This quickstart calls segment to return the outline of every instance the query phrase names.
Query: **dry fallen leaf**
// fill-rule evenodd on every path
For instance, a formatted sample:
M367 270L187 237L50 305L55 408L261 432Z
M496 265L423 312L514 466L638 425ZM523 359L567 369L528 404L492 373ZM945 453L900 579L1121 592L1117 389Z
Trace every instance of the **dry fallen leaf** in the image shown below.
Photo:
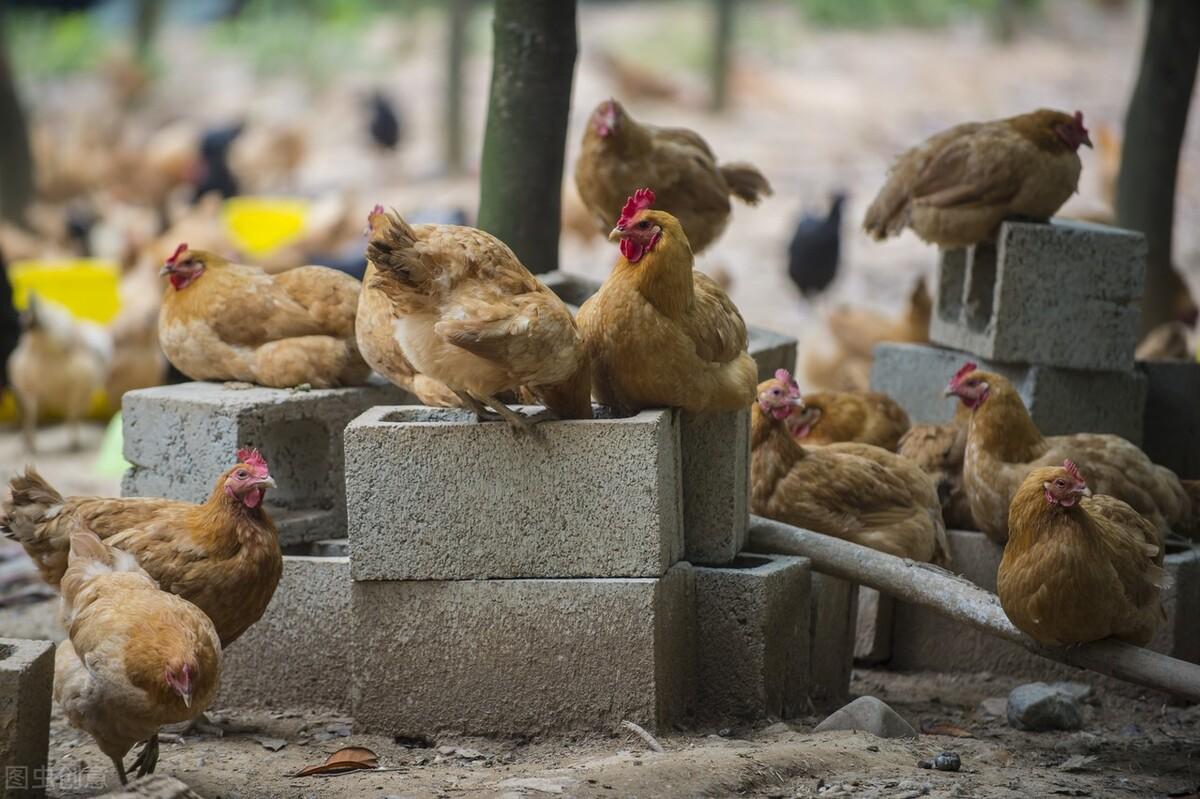
M1098 759L1097 756L1087 755L1073 755L1058 766L1061 771L1073 772L1085 770Z
M307 767L298 772L295 776L327 775L338 774L356 770L369 770L378 768L378 756L371 750L364 747L349 746L332 753L323 764Z
M253 739L265 748L271 751L279 751L287 745L287 741L283 739L274 738L263 736L253 736Z
M963 728L947 722L937 722L923 721L920 726L920 730L922 734L943 736L961 738L974 738L974 734Z

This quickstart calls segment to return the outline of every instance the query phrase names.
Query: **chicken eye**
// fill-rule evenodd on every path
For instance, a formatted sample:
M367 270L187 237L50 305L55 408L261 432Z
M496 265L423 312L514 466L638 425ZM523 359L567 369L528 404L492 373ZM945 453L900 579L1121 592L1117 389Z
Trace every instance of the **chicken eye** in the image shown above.
M649 221L644 220L639 222L637 226L640 229L648 229L650 225Z
M1065 481L1060 478L1055 480L1055 485L1060 488L1065 487Z
M249 474L243 469L239 469L235 475L240 479L245 479Z

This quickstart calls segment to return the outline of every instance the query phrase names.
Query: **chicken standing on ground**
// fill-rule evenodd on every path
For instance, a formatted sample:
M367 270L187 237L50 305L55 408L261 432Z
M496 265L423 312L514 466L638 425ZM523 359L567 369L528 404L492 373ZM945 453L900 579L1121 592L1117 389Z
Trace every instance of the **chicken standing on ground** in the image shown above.
M61 582L63 621L70 638L58 645L55 661L54 696L71 725L91 734L102 752L112 760L122 784L128 781L123 757L139 742L146 742L134 765L139 777L154 771L158 760L158 729L164 725L194 720L210 705L218 688L221 664L221 645L211 620L195 605L161 589L131 555L106 545L93 533L85 530L76 523L76 531L69 536L69 563Z
M377 290L391 302L391 333L404 358L418 373L448 386L480 419L492 417L484 406L490 407L516 430L531 430L532 419L508 407L497 395L527 389L548 408L544 418L585 419L592 417L589 363L583 340L566 304L529 272L504 243L487 233L470 227L435 224L409 225L396 212L386 213L378 206L369 218L370 232L367 254L371 270L368 291Z
M964 485L963 466L971 412L965 405L958 403L956 409L954 419L948 424L915 424L899 440L897 453L913 461L935 480L941 502L943 517L948 528L962 530L977 530Z
M625 415L651 407L677 407L694 413L739 410L753 400L757 366L747 352L747 329L736 307L712 279L693 269L693 257L687 238L677 219L665 211L653 210L655 192L644 188L628 199L609 238L620 240L620 258L603 286L581 306L577 319L592 360L594 390L598 400Z
M590 117L574 172L579 195L592 214L602 234L617 224L617 213L624 199L641 186L649 186L657 195L660 208L676 218L686 234L693 253L699 254L722 234L731 215L730 195L752 205L772 192L768 182L758 169L746 163L717 164L716 156L701 136L688 129L659 127L635 122L614 98L601 103Z
M945 394L957 396L971 411L963 471L971 512L980 529L1000 544L1008 539L1009 510L1014 496L1033 468L1061 463L1069 457L1088 473L1097 494L1110 495L1127 503L1149 520L1164 537L1173 530L1186 535L1200 534L1200 515L1195 504L1200 496L1200 483L1181 481L1171 470L1154 464L1140 448L1117 435L1084 433L1043 438L1013 385L1001 375L978 370L974 363L967 363L951 378Z
M821 445L843 442L868 444L895 452L900 439L910 428L909 417L900 405L887 394L875 392L813 392L804 396L802 406L792 412L788 420L789 428L800 443L807 445Z
M1126 503L1111 496L1092 494L1078 468L1069 458L1062 465L1038 468L1028 474L1015 494L1009 513L1010 537L997 575L998 596L1007 615L1017 627L1043 645L1064 646L1114 637L1143 647L1166 618L1160 594L1168 576L1162 567L1165 550L1155 527Z
M866 213L864 230L878 241L898 234L908 226L923 240L947 249L969 246L993 237L1002 220L1017 218L1046 221L1076 192L1081 169L1078 147L1092 145L1080 111L1072 115L1043 108L1035 112L984 123L965 123L943 131L898 157L887 181Z
M932 479L916 465L891 452L866 444L844 443L808 448L800 445L788 430L788 418L802 404L799 389L787 371L780 369L773 379L761 383L751 411L751 512L773 519L836 537L894 555L921 561L948 563L948 545L937 492Z
M112 357L112 340L108 333L96 325L74 319L66 309L30 294L28 309L21 315L22 333L17 346L9 356L7 368L12 389L21 411L24 446L29 453L36 452L35 429L39 413L45 410L61 412L70 428L70 450L80 449L80 422L87 413L96 392L104 388Z
M221 475L205 504L153 498L64 497L31 468L10 481L11 496L0 509L0 533L21 543L48 583L59 586L67 568L71 533L81 525L130 555L163 587L200 607L213 621L223 646L228 646L263 615L282 574L282 556L276 529L262 506L266 490L275 485L264 459L256 450L239 450L238 463Z
M159 320L159 340L170 363L193 380L243 381L276 388L288 388L303 385L320 388L363 384L371 372L357 349L354 328L360 285L356 279L326 267L304 266L271 276L257 267L234 264L217 255L180 245L161 270L171 282L164 295Z

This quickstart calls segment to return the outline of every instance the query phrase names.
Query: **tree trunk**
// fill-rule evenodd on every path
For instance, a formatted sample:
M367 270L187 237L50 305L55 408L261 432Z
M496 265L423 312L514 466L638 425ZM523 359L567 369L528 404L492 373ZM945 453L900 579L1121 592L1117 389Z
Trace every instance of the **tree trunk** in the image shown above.
M714 13L713 48L710 69L711 90L710 105L713 111L723 111L727 104L727 89L731 48L734 31L734 20L735 0L714 0Z
M143 63L148 63L161 18L162 6L162 0L137 0L135 7L134 26L134 48L137 59Z
M495 0L493 67L482 159L479 226L507 243L527 268L536 273L557 270L561 216L562 175L573 73L577 50L575 0Z
M1195 0L1153 0L1150 7L1139 77L1127 111L1117 192L1117 219L1119 226L1145 233L1148 246L1146 280L1141 319L1141 335L1171 318L1181 283L1172 266L1172 241L1178 161L1200 54L1200 3Z
M930 609L960 623L1017 644L1043 657L1179 696L1193 702L1200 701L1200 666L1110 638L1065 648L1042 646L1017 629L1005 614L996 596L963 578L933 566L904 559L826 535L752 516L748 551L793 555L808 557L817 571L865 585L901 600Z
M445 149L444 154L447 170L453 174L461 173L464 164L463 93L463 66L466 53L466 32L474 0L450 0L447 11L446 76L444 117Z
M4 120L0 125L0 218L20 223L24 222L24 214L34 195L34 173L26 119L20 104L15 78L10 64L6 38L3 3L0 3L0 120Z

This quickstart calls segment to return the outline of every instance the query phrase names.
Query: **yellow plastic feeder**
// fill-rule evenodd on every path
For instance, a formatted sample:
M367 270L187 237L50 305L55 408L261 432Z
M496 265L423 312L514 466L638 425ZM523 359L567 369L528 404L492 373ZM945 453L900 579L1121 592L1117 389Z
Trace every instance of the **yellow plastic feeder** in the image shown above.
M252 256L263 256L291 243L301 236L306 226L309 212L309 204L304 200L289 198L249 197L233 197L225 201L222 208L222 219L230 237L238 249Z

